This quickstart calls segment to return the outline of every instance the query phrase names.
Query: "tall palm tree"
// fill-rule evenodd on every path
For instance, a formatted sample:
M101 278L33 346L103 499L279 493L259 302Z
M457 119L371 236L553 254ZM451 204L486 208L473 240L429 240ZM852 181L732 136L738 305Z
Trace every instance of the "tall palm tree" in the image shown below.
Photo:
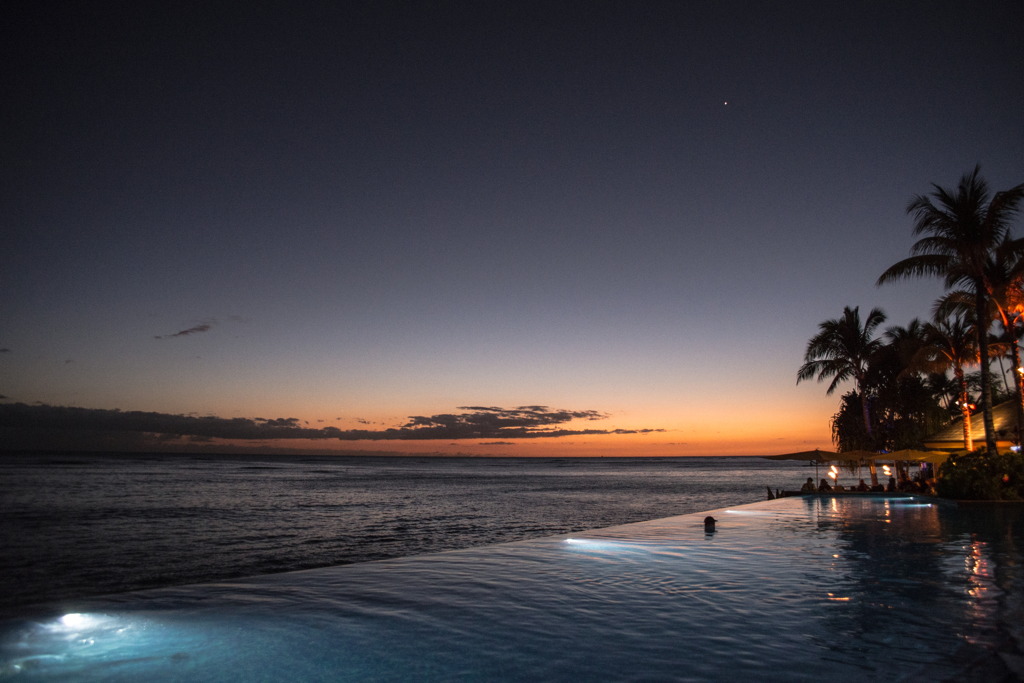
M1016 408L1018 429L1024 429L1024 375L1022 371L1018 339L1020 335L1017 324L1024 316L1024 256L1018 243L1024 240L1012 240L1007 237L1001 245L997 248L989 265L989 290L994 316L1000 326L1002 332L998 345L1000 351L1011 358L1016 389Z
M912 256L893 265L880 276L877 285L914 277L941 276L947 289L961 287L973 295L981 372L983 414L987 451L992 455L996 455L995 432L992 415L992 396L988 357L989 306L991 285L988 278L987 267L995 251L1009 236L1009 224L1024 197L1024 183L991 196L986 181L980 177L980 167L976 166L972 172L963 176L954 191L934 184L931 196L920 195L912 199L906 210L915 218L913 235L925 235L911 247Z
M819 324L819 332L809 340L805 355L805 362L798 371L797 383L816 377L818 382L832 378L826 393L830 396L840 383L848 379L853 379L860 395L865 428L869 437L873 436L866 390L866 375L870 359L884 346L882 339L872 339L874 331L886 318L885 312L877 308L872 309L862 326L859 314L859 307L844 307L842 317L825 321Z
M989 263L990 278L989 318L997 321L1001 328L1001 334L989 338L989 357L1010 356L1017 389L1015 399L1018 425L1024 426L1024 394L1021 390L1024 380L1022 373L1018 339L1024 330L1018 330L1017 323L1024 314L1024 304L1021 300L1020 286L1014 278L1021 278L1001 263L999 255ZM936 302L933 311L935 319L964 316L973 320L975 308L972 294L964 290L955 290L947 293ZM1024 258L1019 261L1024 265Z
M915 368L928 373L944 373L952 368L959 392L958 404L961 410L963 418L964 448L969 451L973 450L973 440L970 421L970 407L967 384L963 367L978 362L977 334L973 324L965 315L947 318L936 318L934 322L925 325L925 346L919 351L912 364Z

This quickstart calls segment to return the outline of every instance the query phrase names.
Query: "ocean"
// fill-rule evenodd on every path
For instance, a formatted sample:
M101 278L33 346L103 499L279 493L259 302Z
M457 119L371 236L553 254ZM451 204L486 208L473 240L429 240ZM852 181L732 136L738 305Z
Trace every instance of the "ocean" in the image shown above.
M0 612L11 614L30 604L143 589L174 586L403 557L551 536L668 517L764 500L767 488L796 488L808 474L807 465L746 457L614 458L583 459L193 455L64 453L1 456L0 461Z

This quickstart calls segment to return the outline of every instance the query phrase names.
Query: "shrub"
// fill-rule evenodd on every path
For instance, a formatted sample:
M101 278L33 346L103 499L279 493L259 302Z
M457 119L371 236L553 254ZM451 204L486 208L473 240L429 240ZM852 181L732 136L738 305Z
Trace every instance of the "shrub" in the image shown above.
M963 500L1024 500L1024 454L1004 453L991 457L982 450L971 453L951 456L947 462L940 468L937 486L937 491L940 496Z

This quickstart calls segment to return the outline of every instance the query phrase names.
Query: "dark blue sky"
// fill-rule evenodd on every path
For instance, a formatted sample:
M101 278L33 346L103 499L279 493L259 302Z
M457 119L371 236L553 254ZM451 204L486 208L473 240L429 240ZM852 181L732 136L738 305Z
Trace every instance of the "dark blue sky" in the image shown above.
M837 407L820 386L794 384L806 339L846 305L884 306L895 324L925 315L941 288L935 281L875 289L877 276L913 243L905 206L934 182L951 186L977 163L996 190L1024 181L1024 20L1017 2L835 3L373 3L238 3L6 3L3 12L0 287L0 392L8 401L181 414L329 420L346 429L369 421L394 428L413 415L449 414L459 406L538 406L608 414L604 428L667 429L643 440L607 439L604 446L656 453L745 452L828 442L828 419Z

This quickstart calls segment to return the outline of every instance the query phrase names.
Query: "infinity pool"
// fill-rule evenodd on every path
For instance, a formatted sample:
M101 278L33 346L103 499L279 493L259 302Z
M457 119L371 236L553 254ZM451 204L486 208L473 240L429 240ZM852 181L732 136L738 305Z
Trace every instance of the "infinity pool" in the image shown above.
M984 648L1005 640L1020 596L1021 529L994 527L989 536L974 533L956 506L913 498L808 496L711 511L718 520L717 533L705 534L701 513L562 536L416 557L261 577L232 582L122 594L36 609L31 615L0 622L0 677L29 681L812 681L915 680L953 675L961 664L949 655L965 648Z

